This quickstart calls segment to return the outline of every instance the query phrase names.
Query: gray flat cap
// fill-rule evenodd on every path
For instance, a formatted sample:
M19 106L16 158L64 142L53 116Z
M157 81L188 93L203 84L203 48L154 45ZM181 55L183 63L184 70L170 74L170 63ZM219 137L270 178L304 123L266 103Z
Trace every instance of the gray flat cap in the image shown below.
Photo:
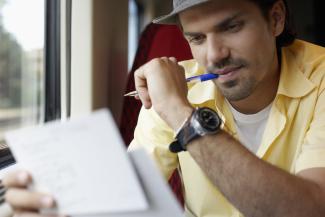
M177 24L177 14L187 9L198 5L202 3L204 3L209 1L211 0L173 0L173 11L170 13L166 15L164 15L153 20L153 23L162 24Z

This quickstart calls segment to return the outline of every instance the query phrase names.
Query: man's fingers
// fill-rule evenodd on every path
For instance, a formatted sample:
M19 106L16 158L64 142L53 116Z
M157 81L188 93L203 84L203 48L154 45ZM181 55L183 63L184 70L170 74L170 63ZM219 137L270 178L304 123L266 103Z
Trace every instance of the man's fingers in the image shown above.
M171 62L177 63L177 59L174 57L169 57L169 60L173 61Z
M139 88L138 91L139 96L138 94L138 96L141 101L143 105L146 109L150 109L152 105L148 90L146 89Z
M171 61L175 63L177 63L177 59L174 57L160 57L159 59L168 62L166 61Z
M51 196L35 192L31 192L23 189L13 188L9 189L8 189L5 195L5 200L13 207L18 209L37 210L43 208L51 208L55 206L55 202L54 200Z
M11 173L5 176L2 181L3 185L8 188L11 187L25 187L32 182L32 178L30 174L25 171L18 171Z
M137 100L140 100L140 98L138 94L133 97Z
M147 109L151 108L151 101L148 90L146 78L144 74L143 67L140 67L139 69L135 71L134 77L136 90L137 90L139 99L140 99L144 107Z
M148 95L148 90L145 90L141 92L141 97L140 99L140 94L138 90L137 93L138 91L137 95L136 95L133 97L137 100L140 100L145 108L147 109L151 108L152 105L149 94Z

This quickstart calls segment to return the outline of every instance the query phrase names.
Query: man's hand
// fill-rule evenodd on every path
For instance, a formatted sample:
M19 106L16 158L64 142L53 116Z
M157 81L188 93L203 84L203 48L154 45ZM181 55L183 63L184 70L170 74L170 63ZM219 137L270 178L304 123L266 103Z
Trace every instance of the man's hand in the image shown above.
M148 109L153 107L160 117L166 121L174 130L178 129L183 121L192 114L193 108L187 98L187 89L184 68L179 65L178 64L176 59L172 57L170 58L165 57L154 59L137 70L135 72L135 86L144 107Z
M24 171L17 171L6 176L3 180L4 185L7 189L5 197L6 202L10 204L14 211L15 216L26 217L46 217L38 213L39 210L43 208L51 208L55 207L55 201L52 196L45 194L34 192L27 190L27 186L32 183L32 178L30 174ZM51 215L51 217L56 217L52 215Z

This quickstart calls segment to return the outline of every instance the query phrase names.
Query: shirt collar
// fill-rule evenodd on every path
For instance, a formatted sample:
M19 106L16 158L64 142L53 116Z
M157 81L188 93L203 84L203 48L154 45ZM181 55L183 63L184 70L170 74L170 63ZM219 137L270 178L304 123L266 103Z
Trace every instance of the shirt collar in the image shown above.
M195 84L189 89L188 96L190 103L195 104L201 104L208 101L213 100L215 100L217 97L217 88L213 82L214 81L206 81L204 82L199 82Z
M297 40L294 44L289 47L282 48L282 60L280 80L277 94L284 95L293 98L299 98L305 96L315 88L315 84L314 84L307 78L306 73L302 72L301 66L305 63L304 56L304 52L303 44ZM297 50L299 50L299 56L297 51Z
M189 83L188 86L188 99L190 103L198 105L211 100L215 100L217 97L218 93L217 88L213 82L214 81L206 81L204 82L198 82L193 84ZM185 68L186 73L186 77L190 77L200 75L205 73L205 69L201 66L193 59L194 60L190 60L179 63Z

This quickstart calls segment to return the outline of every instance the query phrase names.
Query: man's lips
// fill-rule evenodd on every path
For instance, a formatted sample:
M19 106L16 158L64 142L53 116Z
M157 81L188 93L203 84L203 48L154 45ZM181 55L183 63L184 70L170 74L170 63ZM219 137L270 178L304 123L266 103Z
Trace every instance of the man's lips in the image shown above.
M228 67L221 69L216 70L212 73L218 74L219 76L219 78L217 79L219 83L224 83L232 80L235 79L235 78L238 73L237 72L244 66L242 65L234 67Z
M241 68L243 66L237 66L235 67L229 67L221 69L216 70L212 73L219 74L220 76L225 75L232 72L237 70Z

